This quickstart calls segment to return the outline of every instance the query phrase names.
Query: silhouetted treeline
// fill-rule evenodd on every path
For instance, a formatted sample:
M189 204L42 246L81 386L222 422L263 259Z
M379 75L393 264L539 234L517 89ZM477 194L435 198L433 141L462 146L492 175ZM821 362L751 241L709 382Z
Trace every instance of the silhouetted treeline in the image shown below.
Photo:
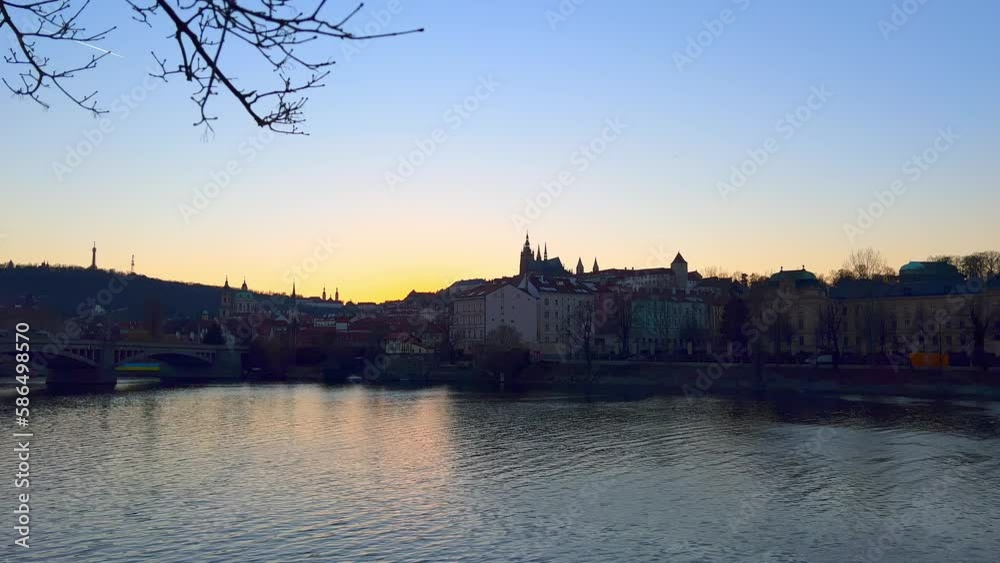
M156 299L164 317L196 317L206 310L212 318L218 313L221 287L163 280L109 270L92 270L76 267L28 265L30 266L0 267L0 306L27 305L54 312L64 317L80 315L82 311L99 304L107 310L128 309L115 313L115 320L142 321L148 314L148 299Z

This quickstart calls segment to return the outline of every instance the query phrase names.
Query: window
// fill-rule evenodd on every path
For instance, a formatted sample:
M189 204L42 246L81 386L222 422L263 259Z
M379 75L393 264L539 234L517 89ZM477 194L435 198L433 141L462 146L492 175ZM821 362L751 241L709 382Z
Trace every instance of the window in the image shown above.
M805 345L804 340L804 336L800 335L799 338L799 344L800 346L804 346Z

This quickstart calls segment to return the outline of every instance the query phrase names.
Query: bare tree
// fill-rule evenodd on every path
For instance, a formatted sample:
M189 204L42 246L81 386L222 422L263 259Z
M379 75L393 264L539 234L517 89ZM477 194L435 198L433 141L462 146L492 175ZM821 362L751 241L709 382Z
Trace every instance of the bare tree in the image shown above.
M732 279L734 276L720 266L707 266L702 269L701 273L704 278L709 278Z
M234 97L257 125L281 133L300 134L307 91L321 87L335 61L328 57L307 56L304 52L323 40L363 40L422 32L423 28L403 31L361 35L350 32L345 27L361 8L362 3L339 19L329 19L322 14L328 0L320 0L309 10L294 7L304 4L299 0L125 0L132 10L134 19L152 29L162 21L176 45L177 62L172 64L152 53L161 71L154 75L164 80L177 74L195 86L192 99L198 107L199 118L195 125L204 125L209 132L215 117L206 109L210 99L222 92ZM97 91L86 94L73 94L64 84L80 72L93 69L109 52L91 55L85 62L60 67L42 51L42 44L72 42L98 42L106 38L114 27L90 34L80 22L82 14L90 4L90 0L0 0L0 31L8 29L15 40L4 62L17 68L16 80L2 79L13 94L29 98L49 108L42 96L46 88L53 87L81 107L96 115L107 112L94 100ZM256 56L273 77L273 83L263 88L239 85L232 71L232 63L223 64L223 55L241 47ZM307 77L295 79L291 76L298 69L303 69Z
M1000 251L986 251L982 252L984 264L984 274L983 278L986 279L991 277L1000 276Z
M986 369L988 365L985 347L986 336L990 326L999 321L997 308L992 306L987 299L984 291L980 291L978 294L968 296L966 304L968 311L972 334L973 352L973 359L974 363Z
M888 277L892 276L895 272L887 263L879 251L870 247L853 251L846 260L842 268L838 273L838 277L843 276L842 272L847 271L852 278L866 280Z
M49 58L38 51L37 45L40 40L56 43L78 42L95 42L104 39L114 28L110 28L94 33L87 32L79 22L80 14L89 5L89 0L76 9L69 0L50 1L28 0L16 3L5 0L0 0L0 31L7 29L13 37L9 51L4 56L4 61L17 69L16 78L9 80L6 76L2 78L3 83L14 95L30 98L46 108L50 107L41 97L46 88L53 87L76 104L96 114L101 112L93 99L96 93L74 94L63 83L78 73L95 68L98 61L109 53L93 54L85 62L56 67ZM19 16L19 21L15 21L15 13Z
M621 355L628 356L630 349L630 337L632 332L633 318L632 294L619 292L614 294L615 324L617 335L621 344Z
M570 356L581 356L587 364L589 373L592 360L592 347L594 316L593 301L584 301L574 306L568 315L563 326Z
M478 347L476 358L477 364L485 369L490 373L505 376L514 377L528 362L528 352L523 343L521 335L516 328L508 325L500 325L487 334L482 345Z
M946 263L951 264L957 267L957 268L961 266L961 261L962 257L958 255L933 255L928 257L928 262L942 262Z
M487 349L499 351L508 351L523 347L522 337L517 329L511 326L505 325L500 325L489 332L486 336L484 344Z
M970 254L956 259L957 265L961 272L968 278L976 278L986 280L994 276L1000 275L1000 252L994 251L983 251Z
M695 316L690 316L685 319L680 329L679 334L680 342L683 348L683 353L687 353L687 348L690 344L693 352L705 347L704 346L709 335L706 329L698 320Z
M820 308L819 315L819 323L820 335L825 341L831 353L834 368L839 367L841 351L841 339L844 327L846 315L846 306L841 303L831 299L829 302Z

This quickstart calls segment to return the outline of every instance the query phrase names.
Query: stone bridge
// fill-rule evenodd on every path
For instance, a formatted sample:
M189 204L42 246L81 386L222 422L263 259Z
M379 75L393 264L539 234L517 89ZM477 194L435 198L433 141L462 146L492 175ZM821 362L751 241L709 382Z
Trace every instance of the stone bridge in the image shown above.
M59 339L44 333L28 333L30 348L30 363L36 375L40 369L46 373L46 383L48 388L73 387L89 388L94 387L113 387L117 382L120 367L131 362L156 362L175 369L145 372L144 376L190 381L205 380L238 380L243 374L242 368L248 348L244 346L210 345L178 342L145 342ZM14 334L0 336L0 355L10 357L17 353Z

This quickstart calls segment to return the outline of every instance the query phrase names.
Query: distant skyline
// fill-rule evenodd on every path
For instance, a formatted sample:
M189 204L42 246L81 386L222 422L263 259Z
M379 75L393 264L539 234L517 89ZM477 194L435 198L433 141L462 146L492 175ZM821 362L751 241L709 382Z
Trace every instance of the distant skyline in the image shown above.
M152 49L172 55L162 34L131 21L124 3L94 3L87 10L89 28L119 26L100 46L116 53L70 83L79 93L97 89L112 128L98 134L99 122L65 99L47 91L48 112L29 101L0 96L7 134L0 155L7 203L0 211L0 260L89 265L92 241L98 241L97 266L127 271L133 254L139 274L221 286L225 276L254 290L288 292L297 267L299 293L315 296L339 286L342 300L377 301L402 298L409 290L437 290L459 279L515 275L525 232L571 269L581 257L585 267L666 267L679 250L694 269L760 272L803 266L819 274L838 267L855 247L878 248L893 268L935 254L965 254L998 246L1000 197L993 168L999 127L997 2L855 0L833 3L745 0L646 2L422 3L380 0L365 3L354 24L389 31L425 26L424 34L335 46L336 71L305 107L307 137L263 136L231 99L215 99L215 137L203 142L188 83L144 81ZM241 78L262 80L261 71L236 61ZM66 45L57 54L88 57L88 46ZM226 184L212 198L209 183Z

